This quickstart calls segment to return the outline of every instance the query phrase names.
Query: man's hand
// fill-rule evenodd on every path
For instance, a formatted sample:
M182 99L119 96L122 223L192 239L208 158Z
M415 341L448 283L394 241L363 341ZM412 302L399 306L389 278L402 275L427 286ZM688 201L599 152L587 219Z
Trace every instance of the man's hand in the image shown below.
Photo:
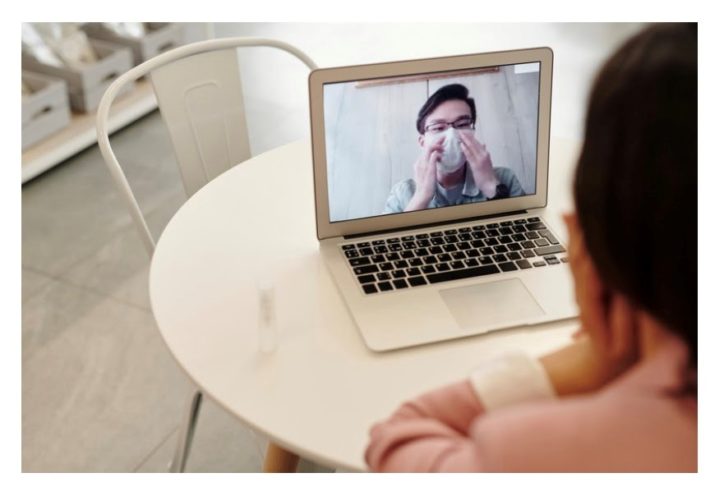
M473 132L467 131L460 131L461 144L462 150L467 159L470 168L476 185L484 194L488 198L493 198L496 194L496 189L499 184L494 172L491 157L485 145L480 143L474 136Z
M437 176L437 164L441 157L443 150L442 142L444 141L444 136L440 136L438 139L431 140L429 144L424 147L420 156L414 164L415 184L416 188L413 196L405 209L406 212L410 211L423 209L427 207L432 199L436 190Z

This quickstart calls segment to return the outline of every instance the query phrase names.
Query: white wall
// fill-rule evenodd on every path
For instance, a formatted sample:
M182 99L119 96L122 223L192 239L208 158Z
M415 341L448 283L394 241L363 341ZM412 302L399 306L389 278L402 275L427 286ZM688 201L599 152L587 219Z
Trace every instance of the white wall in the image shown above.
M294 44L308 54L322 67L347 65L541 46L550 46L554 52L553 94L551 132L555 137L581 138L582 123L589 86L597 69L614 48L629 36L641 28L641 24L571 24L553 23L545 24L397 23L356 24L346 23L215 23L214 28L216 36L256 36L276 38ZM250 127L252 152L257 153L309 135L308 107L305 66L289 55L272 49L240 50Z

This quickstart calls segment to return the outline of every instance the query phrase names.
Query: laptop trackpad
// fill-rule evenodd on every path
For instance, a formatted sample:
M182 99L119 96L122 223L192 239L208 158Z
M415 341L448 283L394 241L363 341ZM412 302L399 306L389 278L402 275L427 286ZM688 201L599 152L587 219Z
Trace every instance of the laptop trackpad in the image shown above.
M492 329L528 318L538 317L546 314L522 282L517 278L504 280L491 282L462 287L442 290L439 293L457 322L461 328L479 328Z

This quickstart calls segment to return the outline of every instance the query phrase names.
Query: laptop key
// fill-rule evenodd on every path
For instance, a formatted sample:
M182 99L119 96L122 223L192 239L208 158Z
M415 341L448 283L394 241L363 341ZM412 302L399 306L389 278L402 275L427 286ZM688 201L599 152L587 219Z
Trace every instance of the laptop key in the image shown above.
M469 234L467 233L463 233L458 235L458 239L461 241L470 241L472 238L473 237Z
M527 228L529 231L536 230L541 230L546 229L546 225L541 222L533 222L527 224Z
M498 228L499 226L499 224L497 223L490 223L485 227L492 229Z
M439 237L443 236L443 233L441 231L431 232L430 235L432 237Z
M404 279L397 279L393 281L395 288L399 289L403 289L408 287L408 285Z
M504 253L508 251L507 247L504 245L497 245L496 247L495 245L494 251L497 253Z
M535 244L540 247L548 246L549 244L547 240L543 238L535 240Z
M485 256L492 255L495 253L492 247L485 247L480 250L481 254Z
M521 245L515 242L507 244L507 247L509 251L518 251L522 249Z
M432 265L422 266L421 269L422 273L427 274L434 273L435 271L435 267Z
M540 222L540 218L538 217L532 217L528 219L528 223Z
M550 243L553 244L559 244L558 240L547 230L543 230L538 233L542 236Z
M399 253L388 253L386 256L386 260L390 262L400 260L400 258L401 258Z
M517 242L523 241L527 240L526 239L525 235L517 233L511 236L514 241L519 241Z
M380 272L376 274L378 282L379 281L386 281L391 279L390 273L388 272Z
M401 241L405 242L409 242L414 240L414 236L410 235L402 237L401 236Z
M359 275L363 275L375 273L380 271L376 265L365 265L367 266L356 267L353 269L355 274L359 276Z
M423 248L418 248L420 249L415 249L414 252L416 256L421 257L429 255L429 253L427 249Z
M498 239L499 243L503 244L507 244L513 242L512 238L510 236L504 235L505 236L500 236Z
M470 243L472 247L477 248L481 248L485 246L484 242L481 240L474 240Z
M521 243L521 245L523 248L530 249L535 248L536 244L532 241L525 241Z
M522 258L519 252L512 252L512 253L508 253L508 256L509 260L519 260Z
M365 265L369 265L372 261L367 257L362 257L358 258L355 258L349 259L349 263L352 267L356 267Z
M512 225L512 221L505 221L500 223L501 226L508 226Z
M480 231L485 229L485 226L481 225L477 225L479 226L475 226L471 229L473 229L473 231Z
M428 256L423 258L423 262L426 264L434 264L438 262L437 258L434 256Z
M404 249L409 250L415 249L417 247L415 243L413 242L403 242L402 245Z
M531 232L527 232L525 236L529 239L532 240L537 239L540 237L539 234L535 231L529 231Z
M470 227L463 227L459 229L460 234L461 233L468 233L472 230L471 229Z
M452 256L446 253L444 253L437 256L437 261L442 262L447 262L452 260Z
M374 252L372 248L361 248L359 251L360 255L363 256L369 256L374 255L375 252Z
M366 248L370 247L370 243L368 242L362 242L357 244L357 248Z
M440 263L435 266L438 272L446 271L450 270L450 268L448 264L446 263Z
M443 251L441 247L437 246L434 246L429 249L429 252L434 255L441 254Z
M474 238L476 240L484 239L486 237L484 233L485 232L473 232L472 234L472 238Z
M437 246L441 245L445 243L442 237L435 237L431 239L431 244L435 246Z
M374 247L374 252L378 254L388 253L388 250L386 246L382 245L379 245Z
M352 244L342 245L342 250L346 250L345 251L354 249L355 247L356 246Z
M423 265L423 261L419 258L414 258L410 260L408 260L408 262L411 267L418 267Z
M494 274L500 272L498 268L494 265L488 265L484 266L474 267L442 273L431 274L427 275L427 278L430 283L438 283L445 282L467 278Z
M389 244L393 244L401 242L399 241L401 240L397 237L395 237L387 239L387 243Z
M406 259L410 259L415 257L415 254L410 250L406 250L402 252L401 251L401 256Z
M400 251L402 250L402 246L398 243L391 243L393 244L388 244L388 249L395 252Z
M480 264L483 265L491 264L493 263L493 259L489 256L484 256L479 259Z
M450 267L454 270L461 269L465 267L464 263L462 261L458 260L457 260L450 263Z
M406 270L407 275L410 276L417 276L421 273L419 269L415 267L414 267Z
M465 264L469 267L472 267L480 265L480 264L476 258L472 258L465 260Z
M495 246L499 244L497 238L489 238L485 240L485 244L488 246Z
M526 260L517 260L516 263L520 269L527 269L531 268L531 264Z
M546 266L546 263L543 261L535 261L534 263L533 261L533 266L538 267Z
M398 260L400 261L393 262L393 265L396 267L394 268L400 269L407 268L408 266L408 264L406 260Z
M453 252L457 250L457 248L455 245L451 244L447 244L443 246L443 249L447 252Z
M375 246L385 245L386 243L386 241L384 240L374 240L373 242L372 240L372 245Z
M382 255L375 255L371 257L371 261L374 263L382 263L386 261L384 256Z
M545 259L545 260L548 264L549 265L553 265L560 264L559 260L556 258L552 258L550 259Z
M480 254L478 250L474 249L470 249L470 250L465 251L465 255L470 258L474 258L480 256Z
M387 282L382 282L378 283L378 288L382 291L389 291L393 289L393 287L391 283L386 281Z
M415 235L415 238L419 240L426 239L427 239L431 236L427 233L422 233Z
M392 277L397 278L395 279L404 278L405 276L405 272L402 270L396 270L391 273Z
M417 246L422 249L422 248L426 248L430 246L431 245L430 241L426 239L422 239L422 240L417 241Z
M506 262L508 259L505 254L496 254L498 255L494 255L493 258L496 262L503 263L501 262Z
M509 227L503 227L499 229L500 234L503 235L509 235L513 234L513 230Z
M457 243L458 241L458 237L454 235L449 235L451 236L446 236L442 239L444 239L446 243Z
M531 258L535 256L535 253L531 250L525 250L520 253L526 258Z
M373 275L364 275L358 277L358 281L362 284L366 284L370 283L375 282L375 276Z
M347 250L344 252L346 257L349 259L359 257L359 252L355 250Z
M543 256L552 254L565 252L565 249L560 245L551 245L535 249L536 255Z
M513 226L513 232L518 234L527 232L527 230L525 226L520 225L517 225Z
M471 248L471 245L467 242L462 242L457 244L457 248L460 250L467 250Z
M452 258L456 260L462 260L466 258L466 257L465 253L461 251L457 251L452 254Z
M514 225L517 225L524 224L528 221L525 219L518 219L514 221Z
M408 279L408 282L412 287L424 285L428 284L424 277L420 276L416 277L412 277Z
M508 272L518 270L518 268L515 263L511 262L507 262L499 264L500 269L506 272Z
M488 238L497 237L500 235L499 231L496 229L487 229L485 232L485 233Z
M449 236L450 235L454 235L458 233L457 229L450 229L452 230L448 230L444 231L444 234Z
M394 266L389 262L384 262L386 263L381 263L379 266L380 269L384 271L388 271L393 270Z
M363 289L366 294L370 294L377 293L378 291L377 287L373 284L367 284L362 286Z

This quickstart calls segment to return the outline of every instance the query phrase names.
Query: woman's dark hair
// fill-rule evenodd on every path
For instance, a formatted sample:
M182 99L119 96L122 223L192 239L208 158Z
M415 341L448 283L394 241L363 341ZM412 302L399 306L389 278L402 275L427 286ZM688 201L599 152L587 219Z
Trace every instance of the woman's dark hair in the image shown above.
M607 62L598 75L591 92L585 126L585 139L575 175L574 198L585 243L602 280L608 287L625 295L633 304L646 311L688 342L694 364L697 358L697 24L666 24L649 27L625 43Z
M474 99L468 96L469 92L467 88L460 84L451 84L442 87L432 94L419 111L416 123L417 130L420 134L424 134L425 120L439 105L449 100L461 100L467 103L471 110L471 118L474 123L476 120L476 109Z

